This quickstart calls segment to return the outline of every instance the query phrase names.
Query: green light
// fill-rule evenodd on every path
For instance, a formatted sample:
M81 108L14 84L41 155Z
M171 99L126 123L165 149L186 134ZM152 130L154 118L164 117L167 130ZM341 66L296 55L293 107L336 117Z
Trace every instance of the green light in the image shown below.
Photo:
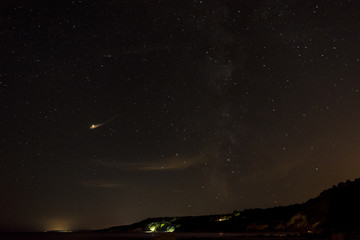
M148 232L147 230L146 232L150 233L155 232L173 232L177 229L176 228L180 227L180 225L173 225L173 223L171 223L175 221L175 219L170 221L152 222L147 225Z
M166 231L167 232L174 232L175 231L175 227L173 226L169 227L168 228Z

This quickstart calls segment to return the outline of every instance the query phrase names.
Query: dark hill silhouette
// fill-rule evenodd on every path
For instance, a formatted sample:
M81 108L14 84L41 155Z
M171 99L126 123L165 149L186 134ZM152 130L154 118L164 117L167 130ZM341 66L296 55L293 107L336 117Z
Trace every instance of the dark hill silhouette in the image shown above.
M353 180L340 183L336 186L322 192L318 197L311 199L304 203L265 209L248 209L241 211L235 211L231 214L188 217L172 217L150 218L128 226L113 227L102 231L111 232L116 231L127 232L138 231L161 232L170 232L174 231L181 232L276 232L317 233L328 233L339 232L360 233L360 178Z

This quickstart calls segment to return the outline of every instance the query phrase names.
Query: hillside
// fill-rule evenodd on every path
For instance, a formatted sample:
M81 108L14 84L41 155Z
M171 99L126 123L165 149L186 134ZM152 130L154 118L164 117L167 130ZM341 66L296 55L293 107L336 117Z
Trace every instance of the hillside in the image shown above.
M311 199L304 203L265 209L248 209L241 211L235 211L230 214L190 217L172 217L150 218L134 224L126 226L113 227L102 231L122 231L130 232L134 231L157 232L263 232L304 232L309 233L346 232L360 233L360 178L353 180L340 183L336 186L322 192L318 197Z

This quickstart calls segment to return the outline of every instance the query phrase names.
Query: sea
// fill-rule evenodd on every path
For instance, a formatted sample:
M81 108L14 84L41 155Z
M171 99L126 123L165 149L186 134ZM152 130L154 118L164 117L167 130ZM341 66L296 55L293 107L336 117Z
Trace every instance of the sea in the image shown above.
M301 234L273 233L266 234L250 233L114 233L92 232L78 232L74 233L46 232L38 233L0 233L0 240L116 240L182 240L180 239L189 240L207 240L205 239L214 240L278 240L323 240L327 239L336 240L351 240L360 239L360 235L353 235L338 233L327 236L305 235Z

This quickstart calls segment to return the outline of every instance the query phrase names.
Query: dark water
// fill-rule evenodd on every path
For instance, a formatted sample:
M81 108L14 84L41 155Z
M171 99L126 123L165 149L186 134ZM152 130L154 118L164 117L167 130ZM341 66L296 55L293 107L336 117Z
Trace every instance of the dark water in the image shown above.
M123 240L179 240L183 239L186 240L203 240L207 239L232 240L293 240L301 240L332 239L336 240L355 239L360 239L360 236L352 237L343 235L339 235L327 237L303 236L299 235L273 234L269 234L261 236L257 234L231 233L59 233L46 233L0 233L0 240L71 240L110 240L114 239Z

